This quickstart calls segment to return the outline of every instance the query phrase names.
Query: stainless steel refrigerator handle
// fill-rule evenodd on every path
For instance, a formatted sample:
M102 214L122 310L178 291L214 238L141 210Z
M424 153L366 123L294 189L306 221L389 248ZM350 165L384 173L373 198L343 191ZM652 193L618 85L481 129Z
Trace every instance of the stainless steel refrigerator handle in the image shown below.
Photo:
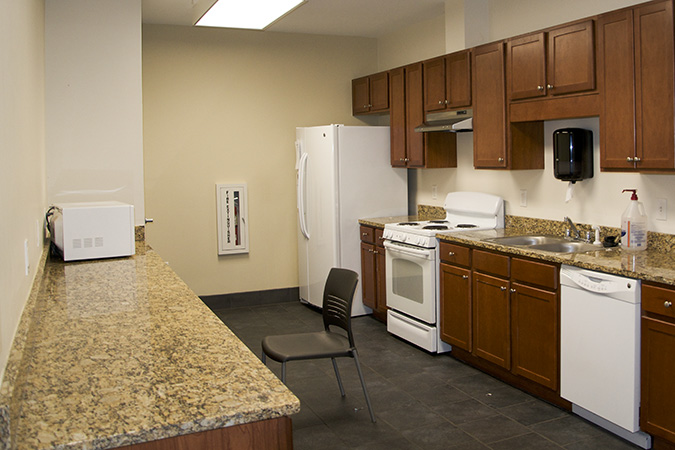
M298 208L300 229L303 235L307 240L310 236L306 221L305 200L305 189L308 153L303 153L300 159L298 177Z

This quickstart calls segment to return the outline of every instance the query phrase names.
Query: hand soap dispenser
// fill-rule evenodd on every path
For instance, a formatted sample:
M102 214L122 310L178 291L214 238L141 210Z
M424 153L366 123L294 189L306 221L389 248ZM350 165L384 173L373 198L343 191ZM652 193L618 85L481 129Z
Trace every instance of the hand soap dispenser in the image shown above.
M647 217L642 203L638 201L636 189L625 189L621 192L632 192L631 198L631 202L622 215L621 230L621 244L623 249L630 251L639 251L647 249Z

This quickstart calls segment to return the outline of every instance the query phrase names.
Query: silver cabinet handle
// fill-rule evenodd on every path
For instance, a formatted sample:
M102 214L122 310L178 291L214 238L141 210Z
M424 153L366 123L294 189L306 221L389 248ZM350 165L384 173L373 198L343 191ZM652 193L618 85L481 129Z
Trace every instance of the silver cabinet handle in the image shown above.
M364 236L368 236L368 233L367 232L363 232L362 235L362 236L366 237Z
M455 256L455 253L451 251L449 253L448 251L448 256L452 257Z
M447 99L443 102L446 104L450 103L449 102Z
M443 104L443 100L439 100L438 103L439 105Z
M504 162L504 158L503 157L499 157L498 160L499 163Z
M511 289L510 290L511 293L516 293L516 289L513 288Z
M543 91L544 90L544 86L540 85L538 85L537 88L539 91Z
M502 286L499 288L503 291L506 291L507 290L506 286Z
M635 157L633 158L634 162L640 162L641 160L641 158L637 157Z
M547 88L550 90L554 89L554 86L550 84L547 84Z
M463 280L464 279L468 279L470 277L467 275L462 275Z
M670 301L665 301L664 303L664 307L666 308L670 308L672 306L672 302Z
M629 157L626 158L627 162L633 162L634 160L634 158L629 156Z

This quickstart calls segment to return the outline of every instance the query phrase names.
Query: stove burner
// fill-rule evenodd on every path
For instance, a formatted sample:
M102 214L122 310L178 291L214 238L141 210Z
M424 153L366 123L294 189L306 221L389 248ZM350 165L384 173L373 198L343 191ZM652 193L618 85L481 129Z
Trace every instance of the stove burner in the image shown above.
M448 226L442 225L426 225L428 226L424 226L423 229L428 230L448 230L449 228Z
M402 222L397 224L397 225L402 226L415 226L420 224L417 222Z
M446 220L430 220L429 223L436 224L447 224L450 223Z
M473 224L458 224L454 227L459 228L474 228L478 227L477 225Z

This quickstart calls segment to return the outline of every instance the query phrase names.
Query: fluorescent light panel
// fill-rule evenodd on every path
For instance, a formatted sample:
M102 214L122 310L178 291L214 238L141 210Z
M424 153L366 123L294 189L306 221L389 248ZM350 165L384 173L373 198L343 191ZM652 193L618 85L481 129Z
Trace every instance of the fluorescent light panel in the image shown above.
M195 25L200 26L252 29L256 29L261 30L304 2L306 0L218 0L202 17Z

